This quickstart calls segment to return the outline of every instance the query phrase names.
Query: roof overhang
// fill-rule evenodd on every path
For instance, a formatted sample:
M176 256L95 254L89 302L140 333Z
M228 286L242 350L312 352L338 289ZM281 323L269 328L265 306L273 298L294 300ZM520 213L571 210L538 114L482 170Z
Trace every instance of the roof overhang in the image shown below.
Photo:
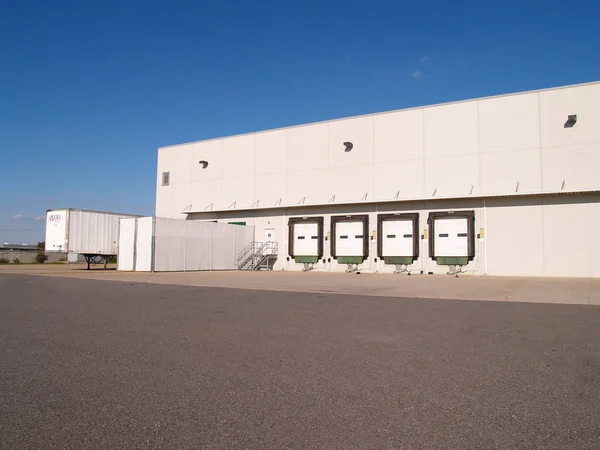
M281 205L241 207L218 209L209 209L210 204L203 209L194 209L192 204L180 212L180 214L192 214L226 212L233 212L265 210L298 209L309 207L320 207L356 205L370 205L383 203L387 204L394 203L425 202L429 201L452 200L479 200L503 198L537 197L556 196L565 196L581 194L600 194L600 189L589 190L534 192L507 194L483 195L450 196L444 197L440 196L421 198L378 200L354 202L305 203Z

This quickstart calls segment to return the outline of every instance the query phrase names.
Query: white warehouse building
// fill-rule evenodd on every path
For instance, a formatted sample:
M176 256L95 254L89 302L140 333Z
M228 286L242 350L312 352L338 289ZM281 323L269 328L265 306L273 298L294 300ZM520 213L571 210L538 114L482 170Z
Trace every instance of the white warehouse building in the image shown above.
M277 243L273 269L291 270L342 271L358 269L367 272L458 273L502 275L600 277L600 82L387 112L160 148L158 154L156 216L255 226L255 241Z

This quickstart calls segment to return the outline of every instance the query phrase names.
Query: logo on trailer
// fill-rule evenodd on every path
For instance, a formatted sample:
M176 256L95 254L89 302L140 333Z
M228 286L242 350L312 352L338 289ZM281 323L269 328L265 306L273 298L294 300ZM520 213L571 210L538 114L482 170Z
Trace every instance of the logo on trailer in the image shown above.
M53 214L48 217L48 219L51 223L52 222L60 221L62 218L63 217L59 214Z

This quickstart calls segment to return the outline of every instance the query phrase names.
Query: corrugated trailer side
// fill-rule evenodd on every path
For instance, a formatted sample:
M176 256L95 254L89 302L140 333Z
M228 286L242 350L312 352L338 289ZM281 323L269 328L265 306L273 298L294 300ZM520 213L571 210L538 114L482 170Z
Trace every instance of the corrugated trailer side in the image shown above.
M68 232L69 240L68 251L72 253L110 255L116 255L117 251L118 229L119 219L126 216L104 213L92 212L76 210L71 210L69 216Z
M106 265L109 257L118 255L119 219L124 218L134 218L139 216L126 214L97 211L74 209L69 208L61 210L50 210L47 214L47 238L56 235L54 240L60 244L59 234L63 229L65 234L64 245L62 249L70 254L82 254L88 263L88 268L91 263L98 263ZM46 246L47 250L56 250L56 244L47 241ZM62 228L53 225L51 219L57 220L59 216Z

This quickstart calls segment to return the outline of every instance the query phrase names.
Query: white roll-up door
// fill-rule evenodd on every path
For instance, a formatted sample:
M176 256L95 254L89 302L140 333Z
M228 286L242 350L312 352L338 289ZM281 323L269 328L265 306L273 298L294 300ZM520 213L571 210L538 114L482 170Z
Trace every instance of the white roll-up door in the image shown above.
M413 220L399 220L395 221L389 220L382 221L382 232L383 236L379 237L382 239L382 257L399 257L414 256L413 233Z
M336 225L336 256L363 256L363 240L367 237L363 235L363 221L353 221L351 222L338 222Z
M294 232L293 253L297 256L318 256L318 223L294 223Z
M463 257L468 256L468 218L439 218L435 220L435 257Z

